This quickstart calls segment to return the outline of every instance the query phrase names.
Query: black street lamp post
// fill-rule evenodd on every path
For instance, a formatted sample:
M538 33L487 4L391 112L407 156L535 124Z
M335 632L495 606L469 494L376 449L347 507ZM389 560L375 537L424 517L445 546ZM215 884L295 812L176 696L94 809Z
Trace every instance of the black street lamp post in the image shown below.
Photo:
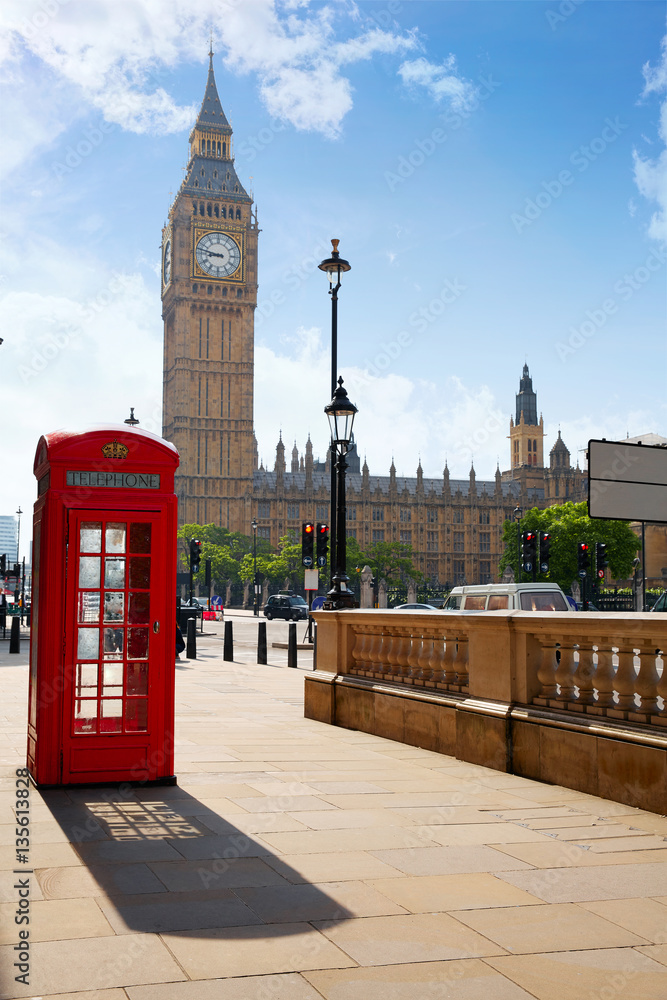
M253 530L253 559L254 563L253 584L253 610L254 616L258 616L258 594L257 571L257 552L256 547L258 522L256 518L253 518L251 525Z
M332 256L324 260L318 265L319 269L327 273L329 278L329 293L331 297L331 391L332 401L336 392L338 372L337 359L337 319L338 291L341 285L341 274L350 270L351 266L347 260L341 258L338 249L339 239L332 239ZM337 537L336 516L336 487L337 477L335 465L335 451L330 452L331 477L330 534L331 568L333 583L334 561L334 554L336 550Z
M337 502L335 522L332 517L332 526L336 522L336 541L335 550L332 544L332 585L323 606L327 610L339 610L357 607L354 593L348 589L349 578L346 573L346 519L345 486L346 455L350 445L354 420L358 408L351 403L343 386L343 381L340 377L331 402L325 408L331 428L331 454L336 456L337 485L336 490Z

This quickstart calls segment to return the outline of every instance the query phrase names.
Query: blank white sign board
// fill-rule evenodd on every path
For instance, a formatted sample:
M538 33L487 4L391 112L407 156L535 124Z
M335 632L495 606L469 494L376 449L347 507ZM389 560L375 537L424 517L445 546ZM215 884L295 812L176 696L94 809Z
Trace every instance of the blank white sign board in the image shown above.
M588 446L589 497L588 504L590 517L657 522L667 522L667 448L621 442L590 440Z

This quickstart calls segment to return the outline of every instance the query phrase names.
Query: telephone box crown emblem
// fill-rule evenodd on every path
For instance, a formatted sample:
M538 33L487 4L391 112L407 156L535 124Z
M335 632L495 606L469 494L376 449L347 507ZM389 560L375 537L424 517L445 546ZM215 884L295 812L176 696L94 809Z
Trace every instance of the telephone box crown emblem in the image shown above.
M105 458L116 459L126 459L129 452L128 446L115 440L104 445L101 450Z

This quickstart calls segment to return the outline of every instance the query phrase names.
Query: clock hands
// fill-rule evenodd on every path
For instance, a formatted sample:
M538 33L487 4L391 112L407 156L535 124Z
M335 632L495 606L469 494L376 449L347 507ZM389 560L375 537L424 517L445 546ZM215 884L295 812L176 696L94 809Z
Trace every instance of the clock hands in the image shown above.
M225 258L229 256L227 253L223 254L207 250L202 251L208 255L216 257Z

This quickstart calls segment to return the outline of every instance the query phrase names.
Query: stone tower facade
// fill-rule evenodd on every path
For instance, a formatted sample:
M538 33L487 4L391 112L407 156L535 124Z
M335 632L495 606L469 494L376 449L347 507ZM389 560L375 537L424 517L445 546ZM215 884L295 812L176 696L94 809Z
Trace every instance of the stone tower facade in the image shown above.
M537 422L537 400L527 364L524 364L519 391L516 395L516 418L510 418L510 447L512 475L521 477L525 482L525 487L540 487L542 483L544 464L543 453L544 435L542 414Z
M164 331L163 396L163 436L177 446L182 460L176 479L180 523L215 523L235 531L249 532L253 475L257 465L253 424L254 318L257 296L257 218L251 201L234 168L232 131L218 98L211 51L208 78L201 109L189 139L189 159L184 180L171 208L162 236L162 292Z

